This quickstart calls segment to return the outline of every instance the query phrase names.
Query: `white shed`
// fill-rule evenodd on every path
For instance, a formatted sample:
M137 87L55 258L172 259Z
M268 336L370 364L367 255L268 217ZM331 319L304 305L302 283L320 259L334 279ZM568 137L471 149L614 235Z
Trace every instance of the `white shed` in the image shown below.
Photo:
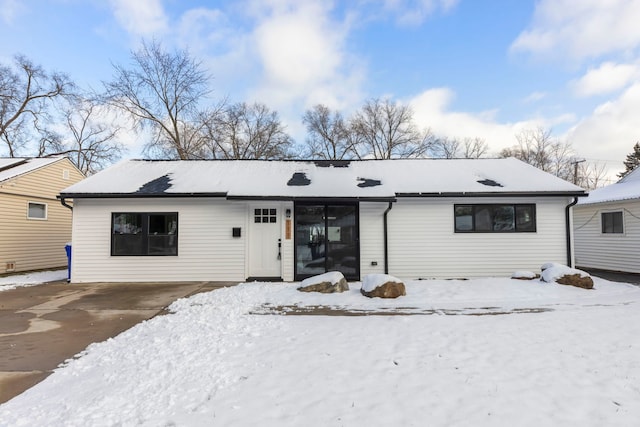
M440 278L506 275L521 269L537 270L542 263L550 261L572 264L570 210L584 190L515 159L505 159L321 161L270 161L248 160L177 161L127 160L62 191L62 201L74 199L72 282L119 281L140 281L297 280L335 269L353 281L368 273L386 273L405 278Z
M637 168L623 178L619 182L590 192L589 197L581 200L574 208L575 260L577 266L587 268L634 273L640 273L640 168Z

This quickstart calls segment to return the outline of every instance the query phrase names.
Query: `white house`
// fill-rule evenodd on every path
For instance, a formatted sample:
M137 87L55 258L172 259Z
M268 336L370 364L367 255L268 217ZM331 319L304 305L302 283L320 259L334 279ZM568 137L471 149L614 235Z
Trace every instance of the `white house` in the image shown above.
M59 195L63 203L73 199L72 282L113 281L202 281L267 279L291 281L332 270L341 270L350 281L370 273L387 273L404 278L442 278L505 275L521 269L536 270L548 260L572 265L570 210L585 190L515 159L504 159L321 161L270 161L248 160L176 161L127 160L68 188Z
M637 168L623 178L619 182L590 192L589 197L581 200L574 208L575 259L576 264L581 267L635 273L640 273L640 169Z

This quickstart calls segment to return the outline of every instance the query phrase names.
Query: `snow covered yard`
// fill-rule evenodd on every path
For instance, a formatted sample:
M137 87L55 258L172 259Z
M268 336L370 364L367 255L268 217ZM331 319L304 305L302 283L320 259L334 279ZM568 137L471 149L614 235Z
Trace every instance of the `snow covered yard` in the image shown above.
M12 275L3 277L0 277L0 292L18 287L39 285L48 282L62 280L66 279L68 274L66 269L62 270L56 270L36 272Z
M247 283L176 301L170 308L174 313L147 321L106 342L95 344L38 385L0 407L0 425L107 426L115 425L324 426L513 426L565 425L576 426L637 426L640 410L640 287L596 279L594 291L553 284L497 278L462 281L406 281L407 296L392 300L369 299L360 295L359 284L350 283L351 290L342 294L309 294L296 291L297 284ZM292 311L318 306L370 315L350 316L291 315Z

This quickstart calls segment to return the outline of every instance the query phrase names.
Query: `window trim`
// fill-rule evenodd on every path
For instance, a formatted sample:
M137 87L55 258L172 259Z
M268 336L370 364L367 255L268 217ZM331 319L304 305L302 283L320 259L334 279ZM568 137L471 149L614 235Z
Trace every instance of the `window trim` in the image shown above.
M48 220L48 205L49 204L40 202L28 201L27 204L27 219L29 220L44 221ZM34 217L30 216L30 206L33 205L37 205L44 206L44 217Z
M537 233L537 205L534 203L458 203L460 204L454 204L453 214L454 213L453 222L454 234L501 234L524 233ZM514 214L514 229L510 230L476 230L475 218L476 216L476 209L479 207L499 207L512 207ZM516 212L518 207L531 207L533 216L533 228L529 230L517 230ZM471 230L458 230L456 227L456 211L458 207L472 207L472 212L471 216L472 220Z
M133 211L125 212L120 211L116 212L111 212L110 239L110 255L116 257L154 257L175 256L179 256L179 214L177 211L165 212L141 212ZM118 254L114 253L114 240L116 235L114 232L114 221L116 215L121 215L124 214L129 214L142 215L142 230L144 246L144 253L134 254ZM176 219L175 241L175 253L149 253L149 217L153 215L175 215Z
M625 217L623 209L619 209L615 210L600 211L600 235L614 235L616 236L625 235ZM613 232L605 232L604 214L616 214L618 213L621 215L621 222L622 230L619 232L611 231Z

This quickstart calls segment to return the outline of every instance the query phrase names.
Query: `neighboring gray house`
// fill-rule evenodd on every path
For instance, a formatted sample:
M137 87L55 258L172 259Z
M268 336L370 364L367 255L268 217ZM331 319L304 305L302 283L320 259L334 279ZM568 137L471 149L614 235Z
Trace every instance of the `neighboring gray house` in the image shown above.
M404 278L441 278L507 275L518 269L536 270L547 261L571 264L571 244L570 209L585 190L513 158L505 159L321 161L270 161L248 160L179 161L129 160L120 163L62 191L62 202L74 201L72 282L117 281L241 281L254 279L294 281L330 270L340 270L351 281L371 273L387 273Z
M636 168L617 183L590 192L589 197L580 201L574 208L575 260L577 266L587 268L635 273L640 273L640 168Z

